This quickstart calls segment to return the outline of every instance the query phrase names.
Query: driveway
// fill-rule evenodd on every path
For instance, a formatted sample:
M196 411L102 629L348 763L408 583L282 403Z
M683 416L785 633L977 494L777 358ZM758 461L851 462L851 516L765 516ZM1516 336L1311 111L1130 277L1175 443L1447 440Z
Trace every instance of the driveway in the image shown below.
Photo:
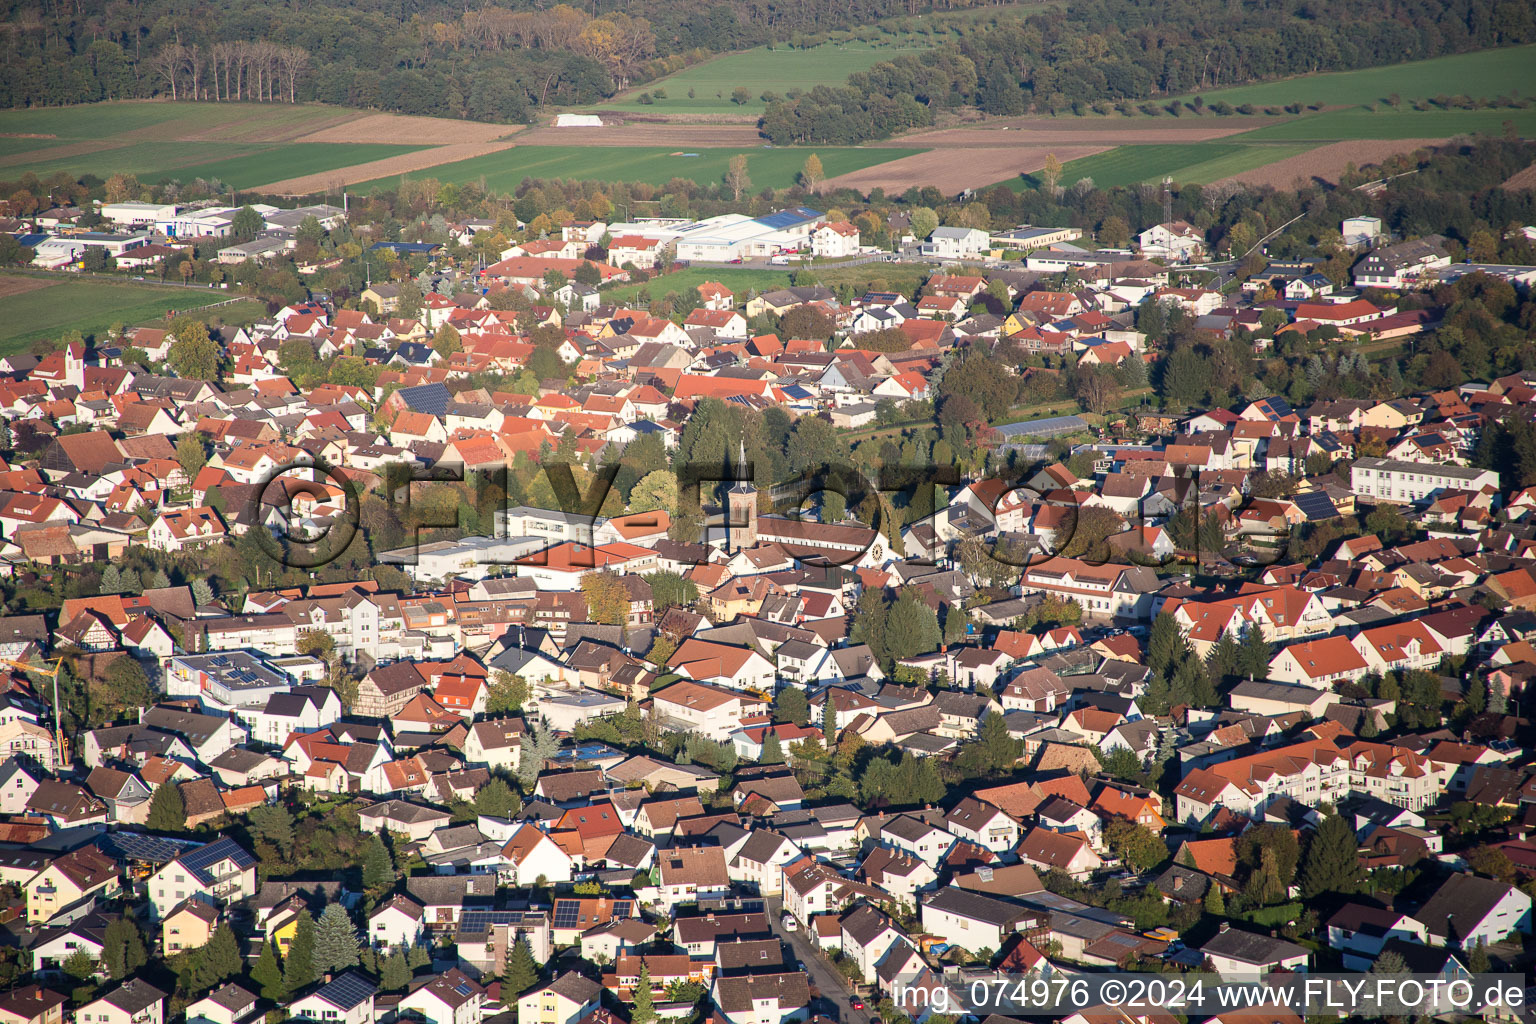
M770 924L776 934L788 944L821 995L821 999L812 1007L814 1013L848 1024L865 1024L877 1014L870 1008L860 1011L854 1010L850 1003L851 995L846 979L815 949L803 930L789 931L782 926L782 899L778 897L766 897L765 902Z

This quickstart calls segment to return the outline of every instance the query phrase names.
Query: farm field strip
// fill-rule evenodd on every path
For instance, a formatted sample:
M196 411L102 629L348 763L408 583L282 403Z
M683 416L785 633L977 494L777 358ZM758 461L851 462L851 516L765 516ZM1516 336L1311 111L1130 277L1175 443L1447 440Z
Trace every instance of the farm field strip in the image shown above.
M572 147L519 145L493 154L430 168L430 176L442 181L458 183L483 180L491 191L511 191L526 177L642 182L660 185L675 177L706 184L721 181L732 156L746 154L749 174L755 187L789 187L810 153L817 153L829 178L918 151L914 150L868 149L845 147L769 148L744 149L730 148L682 150L666 147ZM396 178L362 182L360 190L395 187Z
M1460 134L1501 134L1507 121L1524 137L1536 136L1536 109L1442 110L1417 111L1409 110L1372 112L1359 109L1326 111L1263 127L1236 137L1243 142L1282 141L1332 142L1345 140L1447 138Z
M53 280L22 275L0 276L0 355L20 351L37 338L54 337L73 329L87 335L101 335L114 323L133 325L161 317L169 310L194 312L226 297L225 293L164 286L149 283L123 282L85 278Z
M1282 106L1293 103L1329 105L1383 103L1395 93L1405 102L1443 95L1496 96L1516 91L1527 96L1536 90L1536 44L1465 53L1400 64L1298 77L1200 92L1207 105L1221 100L1233 105ZM1191 100L1193 93L1178 99Z
M28 172L44 177L60 170L72 174L91 173L104 177L114 174L133 174L149 184L175 178L182 181L216 177L237 188L249 188L295 172L314 173L416 151L422 147L403 145L296 143L269 145L253 144L241 145L207 142L141 142L87 153L4 165L4 177L16 178ZM48 158L46 149L37 156Z
M925 37L905 36L882 47L863 42L829 43L806 49L792 49L786 46L765 47L725 54L650 83L597 105L598 109L662 114L681 113L760 113L766 106L759 97L767 90L781 94L793 88L808 90L818 85L842 85L851 74L906 53L920 52L929 46L908 41ZM745 87L751 96L744 104L736 104L730 96L737 87ZM667 95L648 104L639 103L638 97L661 88Z

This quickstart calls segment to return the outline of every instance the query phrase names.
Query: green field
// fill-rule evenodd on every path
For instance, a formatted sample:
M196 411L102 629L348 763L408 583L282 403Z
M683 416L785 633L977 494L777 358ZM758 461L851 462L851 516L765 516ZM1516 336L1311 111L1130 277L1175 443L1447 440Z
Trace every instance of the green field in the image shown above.
M1444 110L1415 111L1411 110L1372 112L1357 108L1322 112L1263 127L1225 140L1234 142L1287 141L1309 141L1326 142L1356 139L1390 139L1447 138L1462 134L1502 134L1506 122L1512 123L1521 135L1528 138L1536 134L1536 109Z
M1331 105L1384 104L1389 96L1397 94L1405 104L1415 99L1461 95L1490 98L1512 93L1530 97L1536 90L1536 44L1475 52L1382 67L1299 77L1200 93L1207 104L1221 100L1233 105L1282 106L1293 103ZM1387 138L1392 136L1375 135L1362 138Z
M144 282L118 282L100 279L52 279L46 287L0 297L0 355L21 350L38 338L52 338L74 329L87 336L103 335L114 322L134 326L163 317L168 310L194 310L225 298L223 293L165 286ZM258 316L264 307L247 301L208 311L210 317L236 322Z
M170 180L189 182L197 178L216 178L233 187L243 189L306 174L322 172L413 151L425 147L403 145L310 143L248 144L236 145L208 142L142 142L75 156L49 158L48 149L38 150L31 162L0 164L0 178L13 180L28 172L45 177L61 170L75 177L89 173L105 178L113 174L133 174L148 185Z
M1064 164L1059 185L1066 188L1083 178L1091 178L1096 186L1103 188L1133 185L1170 176L1176 181L1203 184L1259 167L1303 152L1312 147L1306 144L1282 144L1252 145L1222 141L1190 144L1143 144L1123 146ZM1015 191L1037 188L1042 184L1038 173L1000 183Z
M519 146L496 153L433 167L415 176L456 183L481 181L492 192L512 192L525 177L640 182L661 185L676 177L708 185L721 181L731 158L740 153L748 156L748 171L754 188L791 186L809 154L817 153L828 178L923 151L918 149L830 147L810 148L717 148L686 151L667 147ZM397 187L399 178L388 178L353 186L355 191Z
M641 291L658 300L670 292L685 293L710 280L722 284L736 293L738 302L743 302L750 292L760 293L790 286L791 272L778 269L749 269L732 267L710 268L690 267L640 284L620 286L603 292L605 300L621 303L634 301ZM809 275L828 288L846 283L858 286L873 282L880 286L877 290L893 290L911 293L927 275L928 267L874 263L842 267L831 265L803 268L799 273Z
M928 45L917 37L902 36L883 44L855 41L825 44L805 49L792 49L783 45L773 48L764 47L723 55L615 97L613 101L599 104L600 108L634 112L673 113L760 113L765 106L760 97L766 90L782 94L793 88L808 90L818 85L842 85L849 75L904 53L917 52ZM738 106L730 97L736 87L745 87L751 95L747 102ZM648 104L638 103L638 96L661 88L667 95Z

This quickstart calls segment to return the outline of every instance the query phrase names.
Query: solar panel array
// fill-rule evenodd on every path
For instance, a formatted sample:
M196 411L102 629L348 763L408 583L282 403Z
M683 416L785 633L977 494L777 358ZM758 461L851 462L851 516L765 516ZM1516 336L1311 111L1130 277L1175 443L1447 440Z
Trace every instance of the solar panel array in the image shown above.
M580 927L584 923L581 919L581 911L582 901L575 899L557 899L554 904L552 926L556 929L571 929ZM633 900L614 900L612 904L611 919L621 919L633 916Z
M124 859L166 864L196 844L192 841L171 839L134 832L113 832L104 837L102 845Z
M375 986L360 974L350 971L341 975L322 988L318 994L342 1009L350 1009L363 1003L373 996L377 990Z
M226 859L231 860L241 868L254 866L256 862L253 856L232 840L225 837L182 855L182 863L192 870L198 872L205 872L213 865Z

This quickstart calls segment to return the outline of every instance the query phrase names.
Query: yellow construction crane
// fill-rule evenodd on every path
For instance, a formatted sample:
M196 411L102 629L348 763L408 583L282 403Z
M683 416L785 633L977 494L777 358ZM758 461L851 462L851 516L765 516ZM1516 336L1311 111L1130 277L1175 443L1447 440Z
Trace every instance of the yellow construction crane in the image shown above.
M0 658L0 663L37 675L51 679L53 686L53 701L54 733L57 755L62 764L67 764L67 755L62 735L58 686L58 677L64 662L63 658L46 659L43 666L52 666L51 670L29 663Z

